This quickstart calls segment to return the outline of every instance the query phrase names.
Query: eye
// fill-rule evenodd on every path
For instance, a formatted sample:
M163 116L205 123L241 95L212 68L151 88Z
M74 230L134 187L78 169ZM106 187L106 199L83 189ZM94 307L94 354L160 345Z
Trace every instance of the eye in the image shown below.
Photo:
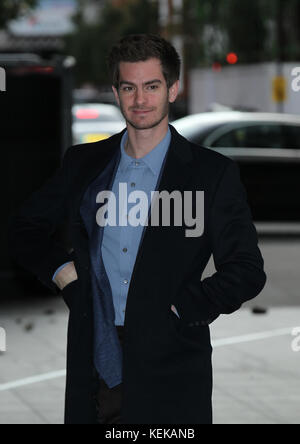
M148 90L153 91L157 90L158 89L158 85L150 85L149 87L148 85Z
M133 91L133 87L131 86L126 86L121 89L125 92L132 92Z

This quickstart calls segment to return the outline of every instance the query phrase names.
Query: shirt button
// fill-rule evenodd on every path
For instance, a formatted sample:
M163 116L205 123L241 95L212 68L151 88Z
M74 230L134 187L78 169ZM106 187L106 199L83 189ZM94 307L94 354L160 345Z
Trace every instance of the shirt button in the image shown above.
M135 162L135 166L139 166L140 164L140 162Z
M128 280L126 278L124 281L124 284L128 284Z
M125 253L129 250L127 248L123 248L123 252Z

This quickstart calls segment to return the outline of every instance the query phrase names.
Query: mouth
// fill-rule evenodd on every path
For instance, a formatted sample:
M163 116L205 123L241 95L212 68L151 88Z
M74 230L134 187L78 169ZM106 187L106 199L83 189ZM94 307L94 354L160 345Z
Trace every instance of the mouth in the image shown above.
M151 110L146 110L134 109L131 111L135 114L140 115L147 114L153 111Z

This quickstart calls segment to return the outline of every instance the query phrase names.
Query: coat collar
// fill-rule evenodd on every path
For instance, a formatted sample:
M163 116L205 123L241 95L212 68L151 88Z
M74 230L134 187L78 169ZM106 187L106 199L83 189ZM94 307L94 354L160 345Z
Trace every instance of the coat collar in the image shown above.
M158 188L158 192L165 190L171 192L175 190L183 191L188 190L188 185L191 179L192 161L193 157L190 143L176 131L174 127L170 124L171 136L172 134L171 144L166 157L165 165ZM75 203L75 207L76 219L82 220L80 216L80 207L83 196L87 188L93 180L105 170L114 157L116 161L120 158L120 146L121 140L126 130L124 129L122 132L104 141L84 146L80 149L88 150L88 160L84 169L80 175L76 196Z

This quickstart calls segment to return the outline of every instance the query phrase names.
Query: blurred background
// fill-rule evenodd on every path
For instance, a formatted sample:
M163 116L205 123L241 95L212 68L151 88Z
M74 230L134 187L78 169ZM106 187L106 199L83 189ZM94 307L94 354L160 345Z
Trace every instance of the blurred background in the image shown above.
M299 412L300 390L297 382L299 371L299 354L290 348L292 327L299 325L299 306L300 170L300 0L8 0L0 2L0 128L2 201L1 215L0 286L0 326L6 329L9 342L5 353L0 351L0 423L56 423L62 421L65 333L67 314L65 306L36 280L11 261L6 235L10 218L31 193L41 187L56 171L67 148L73 144L89 143L109 137L125 128L124 120L114 100L106 66L106 58L112 44L126 34L148 32L162 35L173 43L182 57L182 81L179 99L171 108L171 123L188 139L230 157L238 163L257 230L269 280L263 294L245 307L245 312L235 317L235 322L220 320L212 330L216 338L233 337L265 330L275 332L266 357L266 339L256 339L248 355L249 365L245 367L245 349L234 346L216 358L216 398L217 422L261 423L299 423L295 410ZM47 382L23 383L19 382L38 374ZM65 228L63 224L55 235L64 243ZM264 373L269 364L271 372L267 383ZM42 400L38 393L42 387L48 396ZM214 272L213 262L208 265L207 274ZM265 408L257 408L264 398ZM62 367L62 373L54 372ZM229 383L230 390L223 389Z

